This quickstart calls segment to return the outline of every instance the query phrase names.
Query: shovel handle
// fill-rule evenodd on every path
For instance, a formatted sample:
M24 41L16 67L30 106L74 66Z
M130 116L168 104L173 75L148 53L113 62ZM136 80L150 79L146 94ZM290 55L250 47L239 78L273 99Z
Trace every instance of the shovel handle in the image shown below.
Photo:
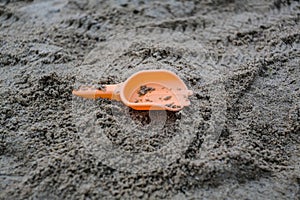
M107 99L120 100L120 84L116 84L112 85L104 85L103 88L99 89L94 87L88 87L84 86L79 88L78 90L73 90L72 93L74 95L85 98L92 99L105 98Z

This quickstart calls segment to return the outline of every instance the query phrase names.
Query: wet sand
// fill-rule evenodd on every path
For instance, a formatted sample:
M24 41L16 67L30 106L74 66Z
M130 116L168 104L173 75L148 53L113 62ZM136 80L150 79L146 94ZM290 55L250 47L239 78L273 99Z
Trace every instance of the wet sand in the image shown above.
M38 1L0 1L0 199L7 199L164 199L300 199L300 110L299 23L300 5L298 1L232 1L228 0L196 1L129 1L125 0L105 1L66 0ZM178 112L152 111L136 111L125 107L122 103L103 99L94 101L82 99L72 96L72 89L82 85L100 85L120 83L136 72L145 69L167 69L176 73L194 93L190 98L191 105Z

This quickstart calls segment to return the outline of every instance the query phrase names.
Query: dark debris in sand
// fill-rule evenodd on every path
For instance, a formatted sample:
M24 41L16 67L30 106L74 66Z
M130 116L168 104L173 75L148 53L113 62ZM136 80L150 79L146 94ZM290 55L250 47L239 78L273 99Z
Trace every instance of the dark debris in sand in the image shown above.
M144 85L140 86L140 88L138 92L139 96L143 96L150 92L155 90L155 88L149 87L145 86L147 85Z

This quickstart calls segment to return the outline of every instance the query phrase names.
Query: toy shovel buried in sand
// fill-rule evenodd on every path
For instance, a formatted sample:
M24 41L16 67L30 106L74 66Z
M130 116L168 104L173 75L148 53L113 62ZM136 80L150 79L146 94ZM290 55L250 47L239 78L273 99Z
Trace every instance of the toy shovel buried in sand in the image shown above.
M101 98L105 98L114 100L121 101L126 105L136 110L164 110L177 111L181 110L185 106L189 106L190 104L188 97L194 93L188 89L184 83L177 75L170 71L164 70L144 70L146 71L141 71L134 74L122 83L110 85L105 85L101 88L89 87L81 87L77 90L73 90L72 94L85 98L94 99Z

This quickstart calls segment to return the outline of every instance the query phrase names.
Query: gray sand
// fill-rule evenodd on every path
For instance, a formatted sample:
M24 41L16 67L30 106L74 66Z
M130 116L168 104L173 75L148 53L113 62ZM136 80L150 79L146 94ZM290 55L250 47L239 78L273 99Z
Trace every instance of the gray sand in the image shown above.
M154 1L124 0L104 1L70 0L38 1L5 0L0 2L0 182L0 199L140 199L300 199L300 193L300 49L299 1L268 0L258 1L211 0L199 1ZM124 81L132 74L143 69L168 69L179 75L194 93L191 97L191 105L178 112L152 111L136 111L125 107L122 103L103 99L94 101L82 99L72 96L72 89L82 85L112 84Z

